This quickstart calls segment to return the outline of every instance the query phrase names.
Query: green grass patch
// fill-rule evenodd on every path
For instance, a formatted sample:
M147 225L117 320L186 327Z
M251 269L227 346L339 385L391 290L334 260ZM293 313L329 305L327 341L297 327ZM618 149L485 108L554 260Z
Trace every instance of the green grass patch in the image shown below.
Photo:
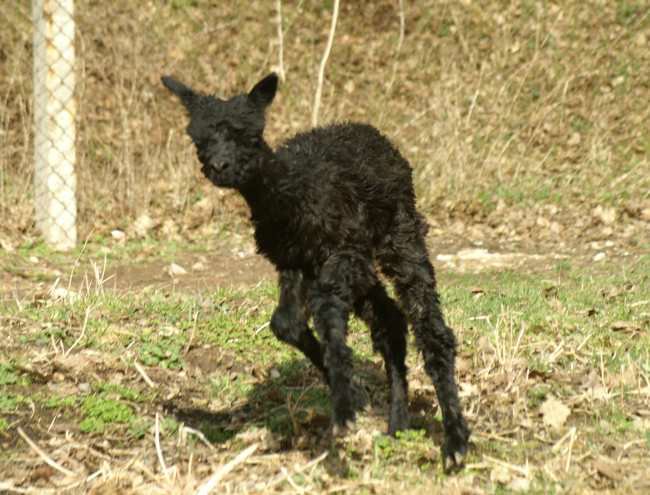
M643 386L650 371L650 290L650 255L590 264L579 258L556 261L524 272L512 270L458 273L439 270L439 286L446 318L459 336L459 355L466 364L459 372L464 409L471 412L474 445L467 460L477 483L491 493L508 492L508 484L490 480L493 458L517 466L530 466L530 491L559 491L565 485L546 474L543 467L566 451L550 449L575 426L571 471L554 471L554 477L579 479L576 469L591 469L588 456L613 442L628 446L628 455L641 456L648 453L650 437L639 411L645 411ZM166 368L165 376L183 375L193 392L179 400L187 415L163 418L159 428L164 440L178 431L180 421L202 433L208 441L235 453L246 447L243 433L256 428L268 431L275 449L301 449L302 442L321 442L332 415L329 392L305 357L276 339L266 325L278 299L274 282L264 282L250 289L220 289L211 293L194 294L153 291L134 294L109 293L92 295L72 303L25 304L15 333L29 336L28 346L50 345L54 338L70 346L91 307L93 317L79 346L95 348L125 364L133 358L145 366ZM411 429L393 438L373 433L385 430L389 394L380 357L372 352L370 334L360 321L352 319L348 341L355 352L354 365L358 378L369 395L369 408L359 413L360 423L373 426L344 440L335 472L342 480L387 479L419 487L423 478L446 481L439 467L442 417L419 355L410 340L408 360L412 405L420 410L412 416ZM105 435L131 445L149 441L154 421L146 411L166 395L168 383L159 382L155 392L131 382L111 383L110 359L96 371L101 379L91 382L91 395L50 395L16 364L26 358L8 353L0 365L0 414L9 415L0 426L0 432L30 416L32 402L47 425L55 414L59 424L67 422L88 436ZM543 422L541 408L551 396L569 407L571 413L557 431ZM195 358L214 359L215 368L203 375L192 372ZM202 443L192 436L191 448L199 448ZM9 315L20 310L8 304Z
M47 398L43 403L43 406L50 409L68 409L74 407L79 401L79 397L71 395L63 397L56 396Z
M20 381L20 376L14 368L11 363L0 363L0 385L11 385L16 384Z
M4 393L0 393L0 413L7 414L16 412L20 405L27 402L27 398L21 395L17 394Z
M137 418L132 407L120 401L100 396L92 395L82 401L81 408L84 418L79 424L80 431L87 433L102 433L107 426L118 424L129 424Z

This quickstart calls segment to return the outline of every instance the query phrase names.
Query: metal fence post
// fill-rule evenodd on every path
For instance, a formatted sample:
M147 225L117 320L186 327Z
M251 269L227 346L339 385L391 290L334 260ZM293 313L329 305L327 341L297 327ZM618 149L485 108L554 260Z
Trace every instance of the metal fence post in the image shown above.
M76 224L77 209L76 205L75 148L75 125L76 109L75 92L74 49L75 27L73 16L74 0L32 0L34 33L33 37L34 51L34 109L34 162L35 212L36 224L48 244L59 250L67 250L74 247L77 239Z

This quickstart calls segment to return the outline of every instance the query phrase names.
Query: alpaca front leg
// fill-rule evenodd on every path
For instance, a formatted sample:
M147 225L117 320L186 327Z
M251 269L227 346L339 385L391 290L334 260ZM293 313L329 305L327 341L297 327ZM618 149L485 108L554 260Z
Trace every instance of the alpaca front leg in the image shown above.
M308 315L305 297L305 282L301 273L297 271L288 270L280 273L279 278L280 298L279 303L272 316L270 323L271 330L278 339L300 350L322 373L326 382L328 382L328 374L325 367L322 347L320 342L315 337L308 325Z
M352 351L346 344L348 319L355 301L364 298L376 282L377 278L373 270L372 259L366 254L348 250L331 255L319 270L318 278L311 286L308 294L309 304L314 320L314 325L324 347L324 363L328 373L333 409L333 434L342 434L355 418L351 383L352 373Z

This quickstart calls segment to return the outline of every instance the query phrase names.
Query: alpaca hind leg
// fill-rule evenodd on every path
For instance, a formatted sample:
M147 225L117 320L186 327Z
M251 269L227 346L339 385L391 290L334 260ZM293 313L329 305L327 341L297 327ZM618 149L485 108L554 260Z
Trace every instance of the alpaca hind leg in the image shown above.
M380 353L384 359L387 376L390 384L390 409L388 427L388 434L395 435L397 431L408 429L408 392L406 376L407 372L405 361L407 350L406 342L407 328L406 318L394 300L389 297L384 286L377 279L377 284L369 291L367 297L355 303L355 312L370 328L374 349Z
M419 262L404 261L397 267L398 274L395 278L395 287L411 322L417 346L423 356L425 370L434 384L442 413L445 438L442 450L445 469L460 467L467 451L470 431L462 414L455 377L456 340L452 330L445 323L439 305L439 298L435 288L434 271L425 253Z

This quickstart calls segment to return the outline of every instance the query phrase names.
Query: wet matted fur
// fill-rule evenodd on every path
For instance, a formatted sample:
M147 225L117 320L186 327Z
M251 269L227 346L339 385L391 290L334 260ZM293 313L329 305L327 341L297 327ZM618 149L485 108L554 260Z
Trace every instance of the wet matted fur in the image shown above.
M441 314L434 272L425 245L426 224L416 209L411 167L386 137L369 124L347 123L318 127L291 138L273 151L264 140L265 111L277 93L278 77L270 73L249 92L224 100L200 93L170 77L161 78L165 86L179 97L191 117L187 130L196 147L203 174L217 186L237 189L249 205L258 251L268 258L279 271L280 299L269 325L277 338L300 349L322 373L331 390L334 434L342 433L355 417L352 382L352 350L345 344L349 315L354 312L370 327L374 349L382 354L392 392L388 430L391 434L408 427L406 348L407 322L411 327L427 373L435 386L442 413L445 438L442 450L445 468L460 466L468 447L469 430L461 411L454 373L457 340ZM390 298L377 273L378 268L393 284L400 304ZM312 317L315 333L308 325Z

